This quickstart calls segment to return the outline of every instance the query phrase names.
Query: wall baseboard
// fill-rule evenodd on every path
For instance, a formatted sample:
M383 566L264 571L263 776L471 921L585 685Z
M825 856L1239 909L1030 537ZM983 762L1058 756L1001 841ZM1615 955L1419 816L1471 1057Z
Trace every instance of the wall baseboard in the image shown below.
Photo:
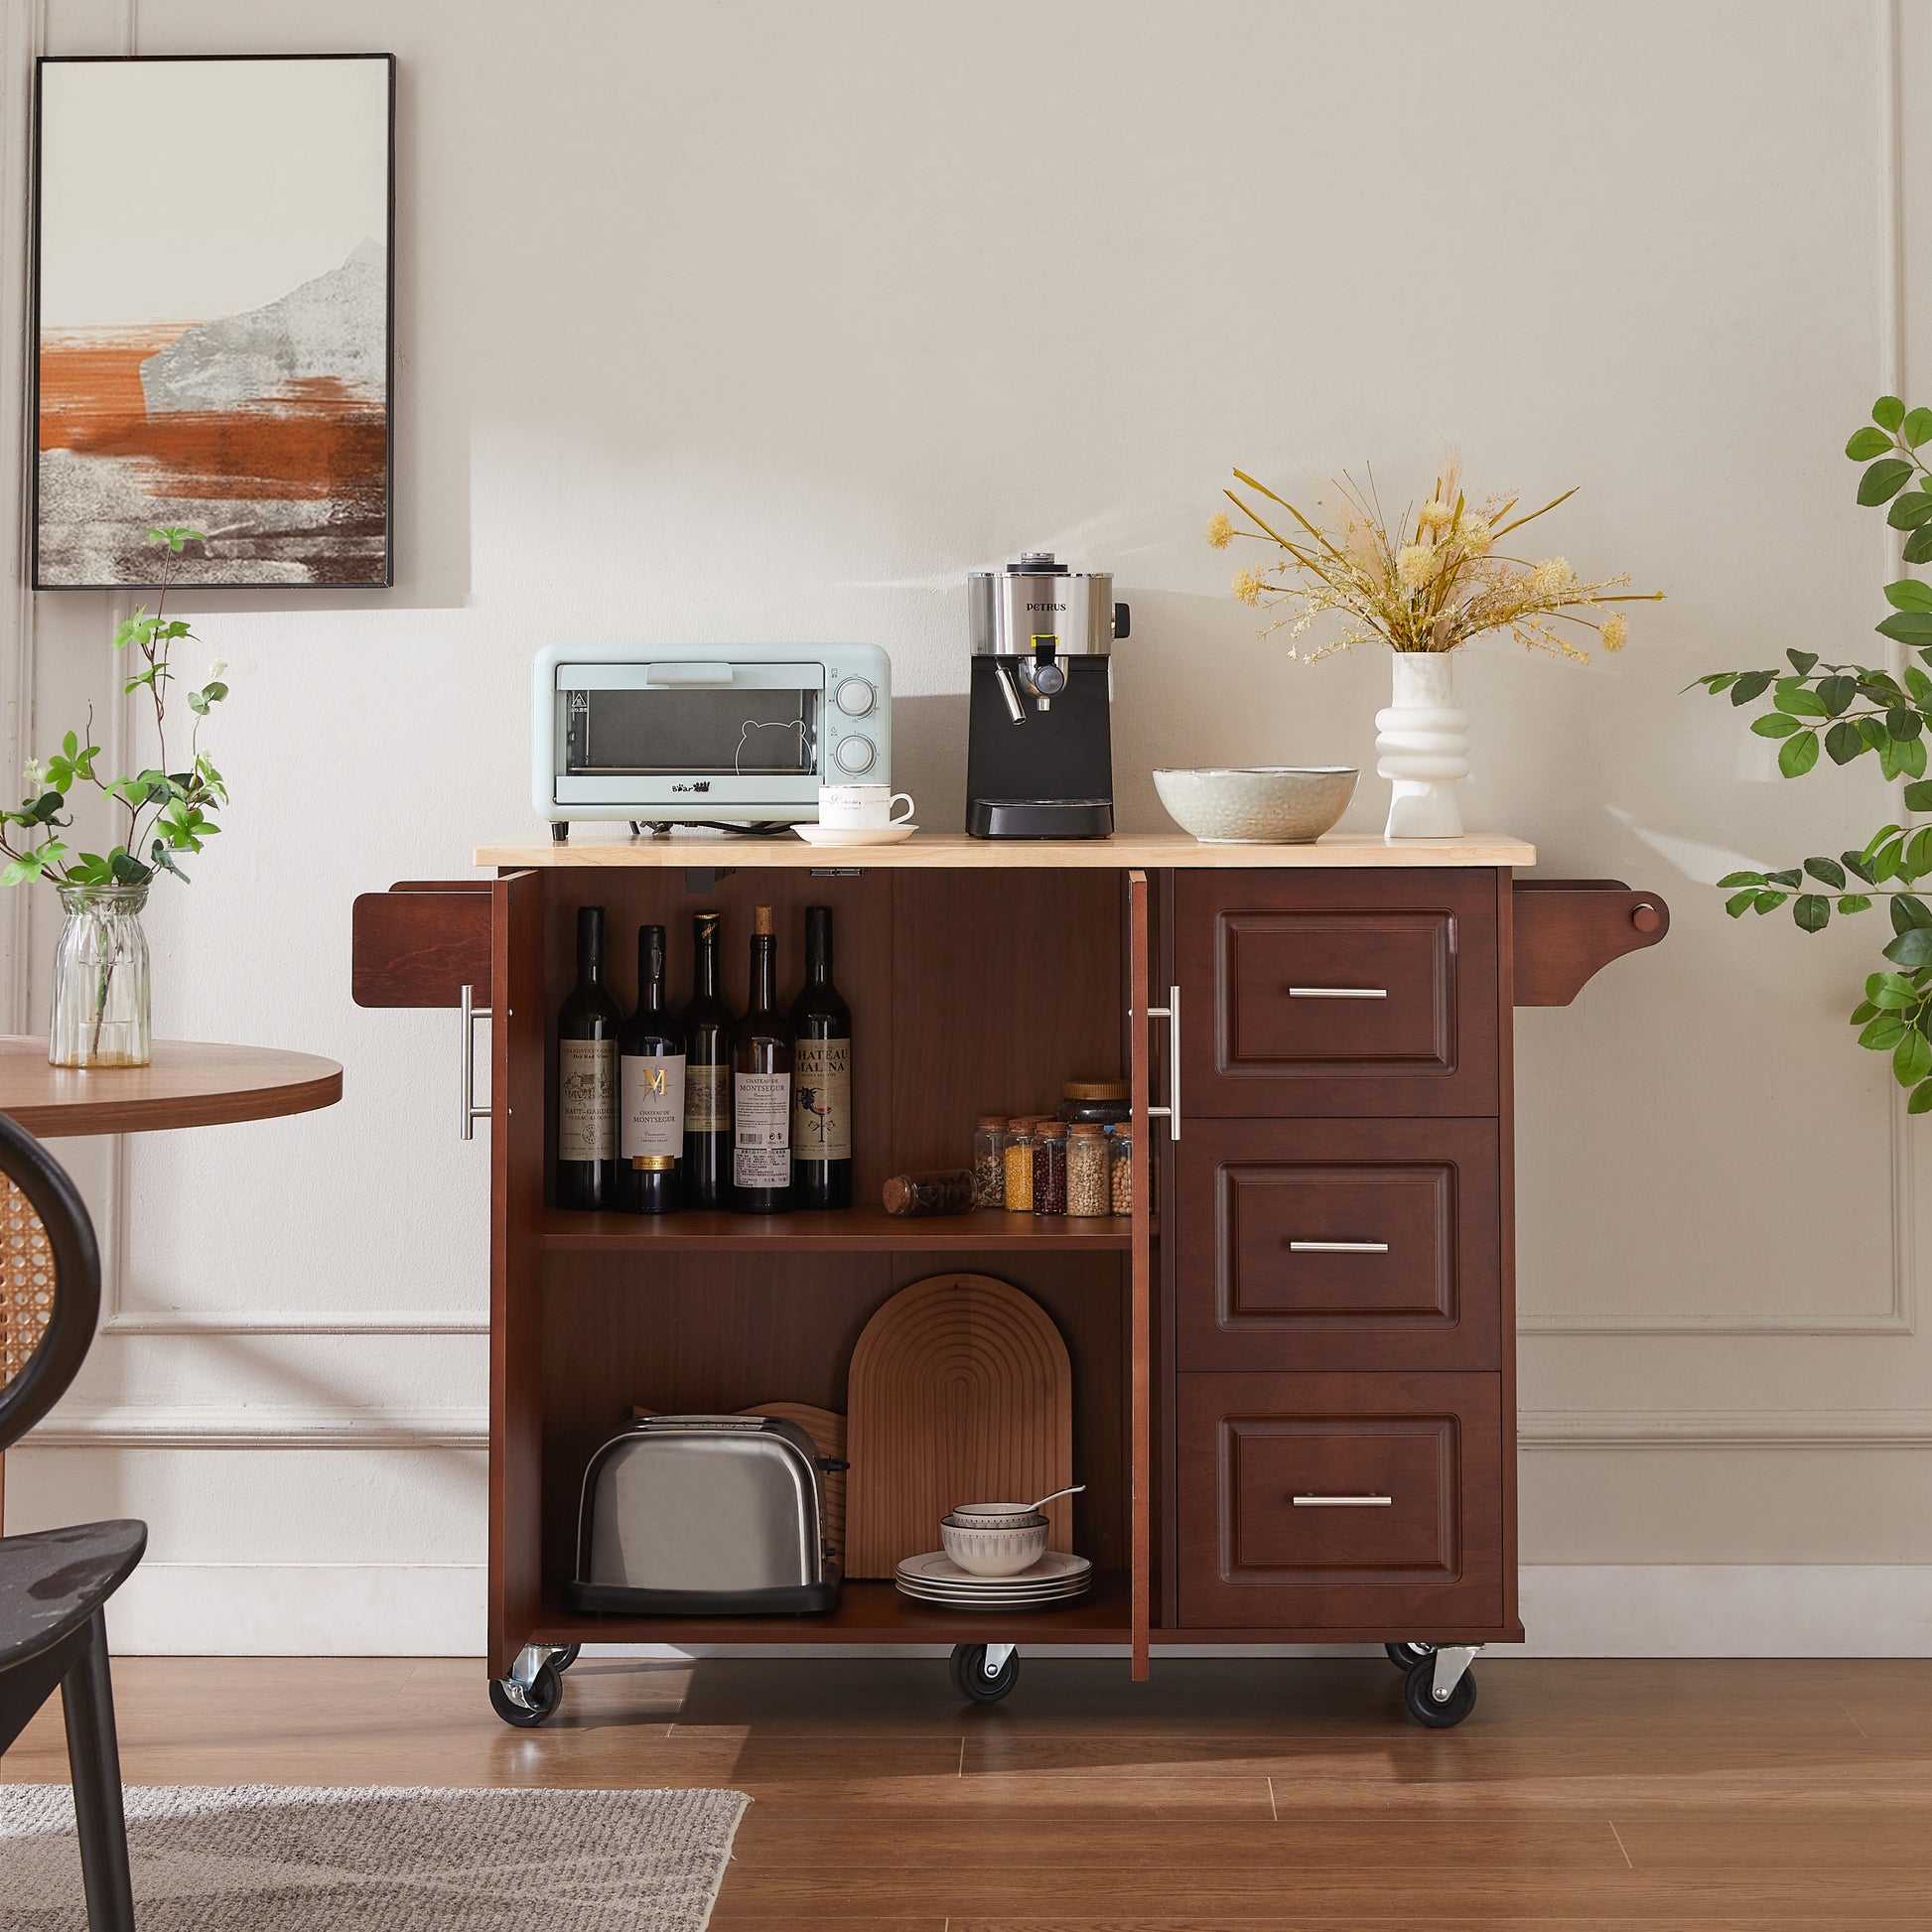
M1532 1566L1521 1573L1522 1615L1532 1641L1496 1653L1537 1657L1932 1657L1932 1566ZM484 1571L481 1565L408 1566L191 1564L143 1563L115 1596L108 1617L116 1653L157 1655L481 1656L484 1629ZM861 1646L661 1647L631 1645L610 1652L643 1658L714 1654L811 1657L904 1655ZM1158 1656L1364 1654L1359 1646L1323 1650L1260 1645L1237 1651L1163 1647ZM1125 1647L1083 1646L1065 1654L1117 1657Z

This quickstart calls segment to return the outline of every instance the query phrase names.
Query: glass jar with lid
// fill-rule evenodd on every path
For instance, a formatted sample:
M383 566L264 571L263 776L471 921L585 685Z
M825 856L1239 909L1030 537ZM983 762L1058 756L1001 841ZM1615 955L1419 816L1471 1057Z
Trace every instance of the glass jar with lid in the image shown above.
M1066 1212L1071 1217L1107 1216L1111 1211L1111 1162L1106 1129L1097 1123L1081 1122L1072 1124L1067 1131L1066 1173Z
M1036 1145L1030 1119L1018 1117L1011 1119L1003 1150L1004 1191L1003 1205L1008 1212L1031 1212L1034 1206L1034 1161Z
M1058 1117L1068 1124L1092 1123L1104 1126L1127 1122L1131 1117L1131 1093L1129 1081L1117 1079L1075 1079L1064 1082Z
M1044 1215L1064 1215L1067 1211L1067 1124L1049 1118L1039 1124L1034 1155L1033 1212Z
M1131 1215L1134 1207L1133 1148L1131 1134L1126 1126L1114 1128L1107 1136L1108 1149L1111 1159L1110 1188L1112 1213L1121 1216Z
M973 1140L973 1202L976 1207L1003 1207L1005 1203L1005 1152L1008 1133L1008 1122L1006 1116L988 1115L979 1119Z

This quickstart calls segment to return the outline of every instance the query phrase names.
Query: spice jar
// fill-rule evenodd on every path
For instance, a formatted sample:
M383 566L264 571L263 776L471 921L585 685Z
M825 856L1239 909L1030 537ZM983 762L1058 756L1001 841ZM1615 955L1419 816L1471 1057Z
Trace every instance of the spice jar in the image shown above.
M1047 1120L1040 1123L1034 1151L1033 1212L1045 1215L1064 1215L1067 1211L1067 1125L1055 1120Z
M977 1207L1002 1207L1005 1203L1005 1152L1007 1133L1007 1117L990 1115L979 1118L973 1141L973 1204Z
M1108 1138L1108 1148L1111 1159L1111 1211L1118 1216L1132 1215L1134 1204L1133 1151L1131 1135L1125 1126L1115 1128Z
M1008 1211L1028 1212L1033 1210L1035 1142L1028 1119L1016 1118L1011 1121L1003 1152L1004 1191L1003 1205Z
M1065 1081L1057 1117L1070 1125L1086 1122L1109 1125L1127 1121L1131 1116L1130 1085L1124 1080L1082 1080Z
M1066 1212L1071 1216L1105 1216L1111 1212L1111 1181L1109 1150L1104 1128L1099 1123L1077 1122L1068 1128L1066 1159Z

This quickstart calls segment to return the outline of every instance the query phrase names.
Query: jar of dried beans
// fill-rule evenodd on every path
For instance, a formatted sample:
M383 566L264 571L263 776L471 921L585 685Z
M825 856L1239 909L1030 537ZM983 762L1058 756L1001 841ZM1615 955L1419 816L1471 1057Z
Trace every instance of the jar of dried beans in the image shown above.
M1099 1123L1083 1122L1069 1126L1066 1150L1066 1213L1078 1217L1105 1216L1111 1212L1111 1181L1109 1150L1104 1130Z
M1034 1155L1033 1212L1045 1215L1064 1215L1067 1211L1067 1128L1065 1123L1049 1119L1039 1123Z
M1111 1210L1116 1215L1131 1215L1134 1205L1133 1149L1131 1135L1126 1127L1116 1127L1107 1139L1111 1159Z

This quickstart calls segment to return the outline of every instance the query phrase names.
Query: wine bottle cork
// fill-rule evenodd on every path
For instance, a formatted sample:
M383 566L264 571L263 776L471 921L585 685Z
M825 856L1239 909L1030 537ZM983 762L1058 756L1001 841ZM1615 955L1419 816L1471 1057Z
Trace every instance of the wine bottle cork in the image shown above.
M773 911L771 906L755 906L753 931L755 936L774 936L774 926Z

